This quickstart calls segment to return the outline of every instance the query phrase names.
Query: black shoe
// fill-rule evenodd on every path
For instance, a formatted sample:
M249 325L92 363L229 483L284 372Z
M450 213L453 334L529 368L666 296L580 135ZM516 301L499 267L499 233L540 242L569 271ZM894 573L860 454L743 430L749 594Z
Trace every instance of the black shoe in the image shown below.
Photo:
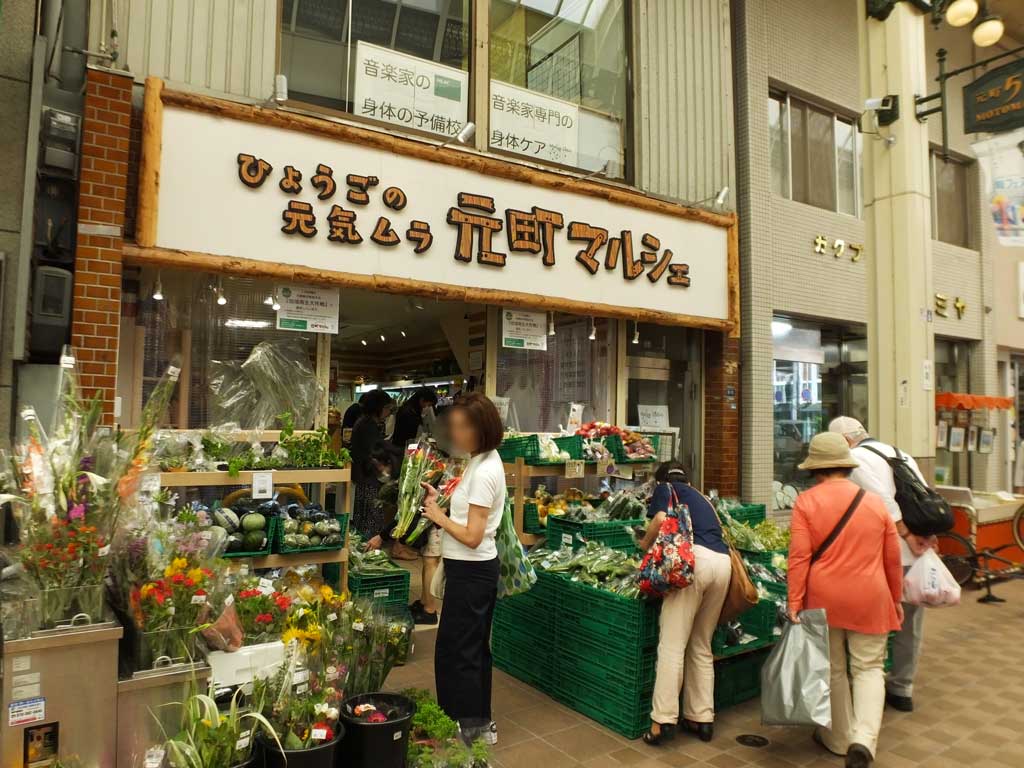
M892 708L902 712L913 712L914 708L912 698L907 696L900 696L890 693L886 693L886 703Z
M664 741L669 741L674 737L676 725L670 724L660 724L654 723L659 726L659 731L656 735L653 730L649 730L642 735L643 742L651 746L658 746Z
M845 768L869 768L873 761L872 754L868 748L860 744L851 744L848 749L845 760Z
M812 739L817 745L830 754L843 757L843 755L830 749L825 743L817 728L812 733Z
M424 610L421 605L418 609L412 609L411 612L415 624L420 625L437 625L439 620L436 612L431 613Z
M684 720L684 727L688 732L697 736L702 742L710 742L713 737L713 724L705 722L697 722L688 720Z
M423 604L421 600L417 600L412 603L409 606L410 611L414 613L418 611L423 611Z

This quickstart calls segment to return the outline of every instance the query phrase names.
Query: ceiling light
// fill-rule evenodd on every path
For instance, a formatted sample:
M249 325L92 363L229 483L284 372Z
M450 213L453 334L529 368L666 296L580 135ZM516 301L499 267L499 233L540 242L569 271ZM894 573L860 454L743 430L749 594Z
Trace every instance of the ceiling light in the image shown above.
M272 298L271 308L276 312L280 310L281 306L278 299L275 294Z
M1004 31L1004 24L1001 17L994 14L986 13L974 28L972 34L973 41L979 47L988 47L993 45L999 41L1003 35Z
M160 273L158 273L152 297L156 301L162 301L164 297L162 289L162 283Z
M227 304L227 300L223 292L222 280L219 276L216 290L217 294L217 298L216 300L218 305L223 306Z
M948 24L953 27L963 27L970 23L976 16L978 12L978 5L977 0L953 0L946 11L945 17Z
M272 306L275 304L275 299L273 295L268 295L263 302L265 305Z
M380 334L380 338L381 342L386 342L386 339L384 334Z
M773 337L779 337L784 336L792 330L792 325L789 321L783 320L771 320L771 331Z
M407 335L403 328L400 332L402 338L406 338L407 336Z
M225 327L253 329L266 328L270 326L269 321L259 320L254 320L231 318L225 322Z
M549 311L548 328L547 334L549 337L557 335L556 334L554 319L554 313Z
M365 338L363 339L361 339L361 345L363 346L367 346L367 342Z
M639 332L638 323L634 323L634 334L632 340L632 344L639 344L640 340L640 336Z
M596 323L594 318L592 316L591 320L591 324L590 333L588 337L589 340L592 341L596 340Z

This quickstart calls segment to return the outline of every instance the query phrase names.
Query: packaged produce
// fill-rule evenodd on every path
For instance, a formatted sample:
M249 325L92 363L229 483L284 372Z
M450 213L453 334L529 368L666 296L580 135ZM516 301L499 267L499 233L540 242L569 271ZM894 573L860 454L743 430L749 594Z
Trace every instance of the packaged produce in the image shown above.
M790 538L789 530L780 526L772 520L765 520L753 526L735 520L724 510L720 515L723 525L723 532L728 541L738 549L756 552L768 552L788 550Z
M637 578L640 561L638 557L612 549L594 542L587 542L585 546L575 551L568 547L555 550L540 549L534 550L528 555L528 560L537 568L546 572L566 575L573 580L630 598L640 598Z
M281 513L281 540L284 550L293 550L311 548L339 548L344 545L344 534L341 521L325 511L319 503L314 502L305 505L294 503L288 504Z

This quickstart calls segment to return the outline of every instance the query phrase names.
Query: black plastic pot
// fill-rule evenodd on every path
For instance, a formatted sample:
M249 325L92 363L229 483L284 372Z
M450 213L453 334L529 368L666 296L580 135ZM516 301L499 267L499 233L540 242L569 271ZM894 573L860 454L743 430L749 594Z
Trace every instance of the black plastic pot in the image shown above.
M410 731L410 722L415 711L415 704L406 697L397 694L383 693L370 693L349 698L342 703L340 718L345 722L345 735L342 746L338 752L339 759L338 766L342 765L342 754L345 768L404 768ZM355 706L367 703L372 704L389 717L386 723L370 723L354 715Z
M336 728L338 732L333 740L308 749L298 750L279 750L277 744L262 735L259 738L262 761L254 764L263 768L335 768L336 753L345 733L344 727L338 724Z

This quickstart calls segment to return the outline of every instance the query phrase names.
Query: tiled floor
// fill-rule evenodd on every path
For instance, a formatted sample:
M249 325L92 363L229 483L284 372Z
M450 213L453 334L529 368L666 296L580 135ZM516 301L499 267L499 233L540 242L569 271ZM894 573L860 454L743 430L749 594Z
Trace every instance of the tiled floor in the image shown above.
M1008 602L997 606L977 604L978 592L965 592L961 607L927 612L925 646L915 695L916 711L909 715L886 710L876 765L880 768L1024 768L1024 582L1000 584L995 591ZM706 744L682 735L661 748L650 748L641 741L624 739L496 669L493 700L500 740L492 763L499 768L564 768L568 766L654 768L741 768L748 765L769 768L834 768L844 761L824 753L812 743L809 730L760 726L757 700L719 714L714 741ZM392 672L388 687L433 687L433 629L419 629L413 662ZM754 733L768 737L770 744L763 748L743 747L735 741L737 735Z

